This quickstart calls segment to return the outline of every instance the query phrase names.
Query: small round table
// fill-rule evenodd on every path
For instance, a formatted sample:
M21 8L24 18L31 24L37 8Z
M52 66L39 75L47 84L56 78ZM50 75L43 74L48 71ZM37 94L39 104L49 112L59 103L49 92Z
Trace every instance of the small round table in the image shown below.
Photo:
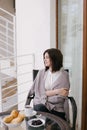
M5 117L5 116L10 114L10 112L4 112L0 113L0 130L3 130L4 127L4 130L71 130L70 126L69 125L65 120L61 119L61 118L49 113L43 112L37 112L37 115L34 116L30 118L31 117L25 117L24 121L22 122L20 126L14 128L10 128L4 124L2 122L3 117ZM41 118L45 120L45 125L41 127L37 128L30 127L28 124L28 121L32 118L37 118L37 117Z

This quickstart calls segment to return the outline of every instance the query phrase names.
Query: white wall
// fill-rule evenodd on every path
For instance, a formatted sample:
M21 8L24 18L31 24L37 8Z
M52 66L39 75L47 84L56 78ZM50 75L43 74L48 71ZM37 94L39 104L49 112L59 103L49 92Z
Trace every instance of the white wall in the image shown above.
M21 55L25 54L34 53L35 57L35 64L34 68L39 69L43 68L44 67L43 62L43 52L47 49L51 47L55 47L56 43L55 42L55 28L53 29L53 27L55 26L55 0L54 1L52 0L16 0L16 19L17 43L17 55ZM19 91L21 91L22 88L19 88ZM21 107L20 105L19 110ZM28 89L29 91L29 86ZM53 5L53 9L52 7ZM52 20L53 18L53 22ZM53 30L52 32L52 28Z
M36 64L35 67L37 67L37 64L39 61L39 67L41 64L42 54L45 49L50 47L50 0L36 0L38 1L32 0L18 0L20 1L16 1L16 12L17 28L17 53L18 55L22 54L35 53L35 59L37 63Z
M54 48L56 47L56 0L50 0L50 46Z

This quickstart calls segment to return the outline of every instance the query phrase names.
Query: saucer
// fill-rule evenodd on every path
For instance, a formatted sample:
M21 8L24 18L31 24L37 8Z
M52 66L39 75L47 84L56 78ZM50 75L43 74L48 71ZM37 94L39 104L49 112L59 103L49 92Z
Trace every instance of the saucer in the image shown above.
M36 115L38 113L36 111L32 111L31 115L30 113L24 116L28 117L31 117Z

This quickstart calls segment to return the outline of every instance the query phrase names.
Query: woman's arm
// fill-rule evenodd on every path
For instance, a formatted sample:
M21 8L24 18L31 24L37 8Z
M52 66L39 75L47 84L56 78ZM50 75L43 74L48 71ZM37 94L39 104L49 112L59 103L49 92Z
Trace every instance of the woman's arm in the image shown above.
M46 96L54 96L59 94L60 95L64 96L68 96L69 92L69 89L65 88L59 88L61 89L48 90L46 92Z

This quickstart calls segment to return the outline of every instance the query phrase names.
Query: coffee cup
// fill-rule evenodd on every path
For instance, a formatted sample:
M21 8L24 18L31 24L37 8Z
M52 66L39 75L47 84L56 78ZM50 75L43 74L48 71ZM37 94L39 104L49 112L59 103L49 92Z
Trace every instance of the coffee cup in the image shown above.
M27 116L31 116L33 112L33 108L30 106L28 104L25 108L25 114L26 118Z

